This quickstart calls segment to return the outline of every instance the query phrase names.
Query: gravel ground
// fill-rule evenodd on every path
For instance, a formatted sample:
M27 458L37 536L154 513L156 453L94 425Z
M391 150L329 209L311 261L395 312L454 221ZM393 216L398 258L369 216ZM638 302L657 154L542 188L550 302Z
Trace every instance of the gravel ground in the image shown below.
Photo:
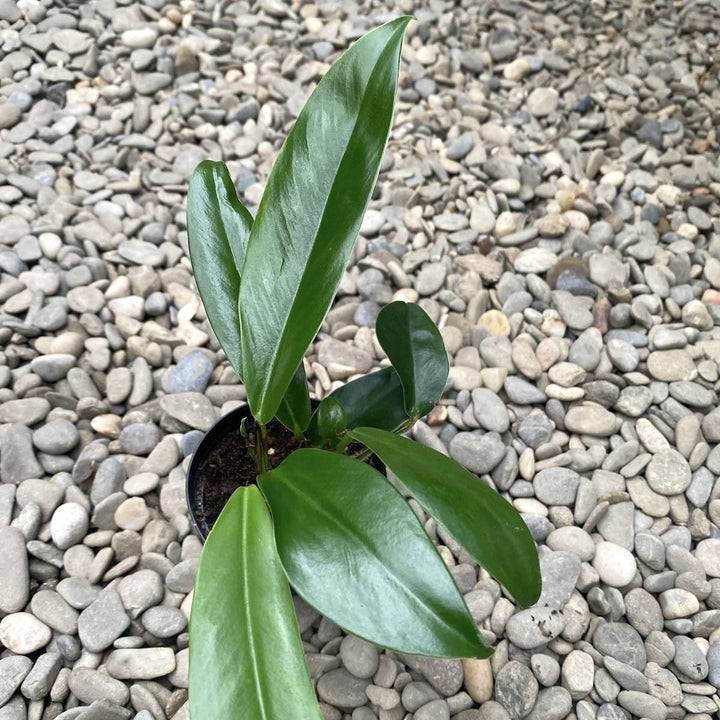
M372 330L379 308L393 299L419 301L440 326L451 358L451 386L442 404L413 431L418 440L453 456L503 493L523 515L539 546L545 588L538 606L519 612L495 582L424 516L484 635L498 647L490 660L442 661L393 655L348 636L299 601L298 616L326 720L538 720L711 719L720 709L720 410L716 410L720 354L720 7L715 0L502 0L367 2L293 2L0 0L0 679L0 720L185 719L187 712L187 619L200 544L191 532L184 501L184 468L204 429L245 396L212 336L193 286L186 250L185 193L190 172L202 158L225 159L248 206L257 205L276 151L313 85L350 40L402 11L418 16L408 32L395 125L380 180L337 301L306 361L316 396L384 362Z

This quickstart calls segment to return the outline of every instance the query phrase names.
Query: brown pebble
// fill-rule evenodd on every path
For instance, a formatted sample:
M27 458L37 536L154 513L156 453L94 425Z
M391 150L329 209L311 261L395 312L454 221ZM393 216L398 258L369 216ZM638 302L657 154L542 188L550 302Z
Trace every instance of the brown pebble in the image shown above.
M600 297L593 305L592 313L593 315L593 326L599 329L602 335L607 334L609 327L609 317L611 308L611 304L607 297Z

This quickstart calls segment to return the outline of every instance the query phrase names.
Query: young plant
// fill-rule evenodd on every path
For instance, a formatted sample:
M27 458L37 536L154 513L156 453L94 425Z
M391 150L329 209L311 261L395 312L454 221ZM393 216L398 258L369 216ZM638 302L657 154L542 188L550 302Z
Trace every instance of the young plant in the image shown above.
M305 105L277 158L255 218L241 205L225 165L202 161L191 179L188 200L189 249L196 282L211 325L230 362L244 382L254 423L253 451L258 467L257 478L234 492L208 536L197 573L190 626L190 710L192 719L321 720L295 619L290 587L320 612L350 633L399 652L440 657L484 658L490 654L446 566L407 502L391 483L362 459L372 452L398 477L409 493L476 561L503 584L521 606L532 604L540 593L540 577L535 546L525 524L509 503L451 458L399 435L432 409L443 392L448 372L447 355L437 328L419 306L395 302L383 308L377 319L377 338L393 365L337 388L312 412L302 360L333 300L374 186L392 122L403 34L410 18L399 18L362 37L330 68ZM273 469L268 470L267 425L276 417L306 444Z

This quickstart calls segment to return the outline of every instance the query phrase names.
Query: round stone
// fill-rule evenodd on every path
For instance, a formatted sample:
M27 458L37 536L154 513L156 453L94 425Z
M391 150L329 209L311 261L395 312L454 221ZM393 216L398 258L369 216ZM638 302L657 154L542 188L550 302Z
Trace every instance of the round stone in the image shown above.
M698 375L691 355L683 349L668 350L651 352L647 359L647 367L650 374L654 379L667 382L693 380Z
M569 692L572 698L577 701L583 698L592 690L593 686L595 671L593 657L584 651L574 650L568 654L563 662L561 672L562 684Z
M647 661L647 656L643 640L637 631L628 624L616 622L609 622L598 627L593 636L593 645L602 654L611 656L618 661L630 665L637 670L643 671Z
M20 612L7 615L0 621L0 642L12 652L21 655L28 655L39 650L49 643L52 637L52 630L46 625L29 612Z
M31 603L31 610L36 617L57 632L67 635L73 635L77 634L78 618L78 612L66 602L59 593L51 590L41 590L33 596Z
M317 692L320 699L325 702L336 707L349 709L359 707L369 702L364 688L370 683L354 676L344 668L338 668L325 673L317 682Z
M615 415L600 405L588 402L570 407L565 416L564 424L567 431L594 436L610 436L615 432L617 421Z
M537 681L529 668L518 661L510 661L501 668L496 677L495 690L496 699L513 718L524 718L530 711L536 702L539 686Z
M65 549L82 541L88 531L89 519L86 509L78 503L70 502L61 505L54 511L51 521L51 534L53 541L58 548Z
M378 669L379 659L376 648L371 644L354 636L351 635L344 637L340 647L340 657L345 668L356 677L363 679L372 677Z
M552 531L548 536L546 540L547 546L554 550L558 551L562 550L574 553L579 557L581 561L589 562L593 559L595 552L595 544L589 534L582 529L571 525L571 526L560 527Z
M63 419L59 419L47 423L33 433L33 443L36 448L42 452L54 455L67 453L75 447L79 441L79 434L75 426L70 421Z
M187 623L187 619L184 613L178 608L162 605L151 607L142 614L141 619L142 623L146 630L156 637L161 638L168 638L173 637L185 630Z
M117 679L148 680L164 676L174 671L176 666L175 654L172 648L166 647L158 647L154 648L126 648L113 650L106 659L106 669L109 675Z
M660 594L659 601L664 618L669 620L672 619L688 617L699 611L700 605L696 596L686 590L678 588L673 588Z
M464 686L466 691L472 698L476 702L481 704L491 699L493 688L493 675L491 665L489 659L463 659L464 681Z
M597 545L592 565L598 573L601 580L612 587L624 587L634 578L637 568L635 559L630 551L612 542L602 542Z
M511 643L522 650L528 650L543 647L564 630L565 622L563 615L552 608L546 607L538 607L532 609L522 610L516 613L509 618L506 625L506 633Z
M654 596L643 588L634 588L629 591L625 597L626 614L629 622L643 637L647 637L652 631L661 631L663 628L663 614L660 606Z
M530 114L536 117L544 117L553 113L557 110L559 99L559 92L553 88L538 87L531 92L527 99L527 107Z
M647 482L651 489L660 494L668 496L677 495L685 491L689 486L692 480L692 472L686 459L676 450L672 448L666 448L661 450L652 457L646 468L646 476Z
M506 448L499 434L495 433L462 432L455 435L451 440L448 448L450 456L458 463L466 467L473 472L479 475L488 473L500 463L505 454Z
M574 504L577 491L580 481L580 476L574 471L568 468L547 468L537 473L533 481L533 487L537 498L546 505L557 505L570 506Z
M123 450L129 454L142 456L148 454L156 447L160 440L160 432L157 426L153 423L133 423L124 427L121 432L119 440Z
M701 541L696 548L695 555L702 565L708 576L715 578L720 578L720 539L714 538L710 538Z
M130 497L122 502L115 511L114 516L114 520L118 527L124 530L130 530L139 531L143 529L151 519L151 513L143 498L139 497Z
M189 353L173 368L167 373L164 382L167 392L172 393L197 392L204 392L214 369L214 365L205 353L200 350L194 350Z

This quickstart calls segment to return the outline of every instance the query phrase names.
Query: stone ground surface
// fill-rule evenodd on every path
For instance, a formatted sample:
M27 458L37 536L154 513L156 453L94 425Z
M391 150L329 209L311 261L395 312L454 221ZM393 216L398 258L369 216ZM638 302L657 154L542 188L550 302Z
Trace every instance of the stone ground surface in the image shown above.
M413 430L417 439L452 455L504 494L523 515L538 543L546 589L537 607L519 612L498 585L431 522L426 522L495 655L486 661L433 661L378 652L298 603L298 614L324 716L329 720L531 720L716 717L720 706L720 410L716 409L720 358L720 6L713 0L502 0L367 2L218 2L0 0L0 664L0 720L187 719L187 619L200 544L190 530L183 494L184 467L203 430L245 396L211 334L193 286L186 251L185 193L191 169L204 157L227 160L245 203L256 206L278 147L312 87L350 40L402 11L418 16L407 35L395 123L378 186L337 301L307 359L307 373L317 395L383 362L372 328L379 308L394 298L419 301L440 326L451 358L451 386L442 405Z

